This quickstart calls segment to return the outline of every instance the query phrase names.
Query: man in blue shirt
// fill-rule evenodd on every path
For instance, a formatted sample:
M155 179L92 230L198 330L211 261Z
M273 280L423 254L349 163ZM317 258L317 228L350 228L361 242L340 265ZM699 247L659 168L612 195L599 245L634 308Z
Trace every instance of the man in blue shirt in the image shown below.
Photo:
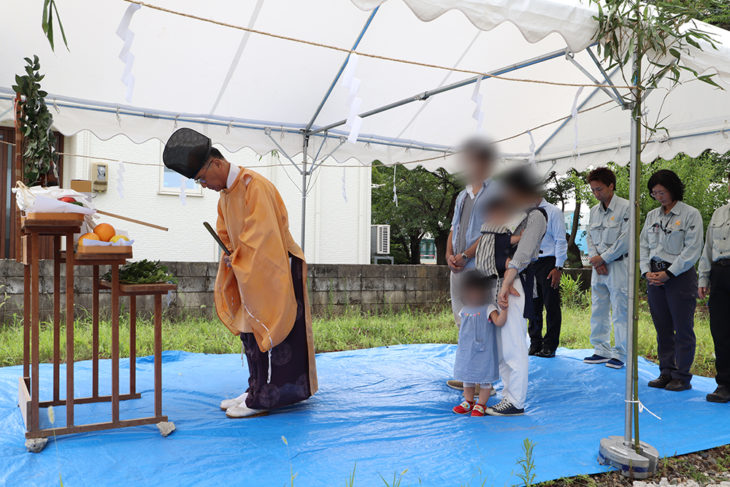
M548 217L547 230L544 236L540 247L538 260L534 263L536 295L533 301L535 318L530 320L528 330L531 342L529 354L547 358L554 357L559 341L562 317L561 313L560 290L560 282L563 266L567 258L567 246L565 222L563 212L557 207L549 203L543 198L538 206L544 209ZM542 333L543 325L543 305L545 309L547 326L544 338Z

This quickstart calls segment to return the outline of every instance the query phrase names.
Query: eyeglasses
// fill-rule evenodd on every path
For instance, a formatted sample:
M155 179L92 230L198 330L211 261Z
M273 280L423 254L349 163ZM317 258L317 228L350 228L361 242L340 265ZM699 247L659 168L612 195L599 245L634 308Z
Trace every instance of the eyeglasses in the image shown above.
M203 179L210 167L210 162L208 162L201 171L204 173L197 178L194 178L194 182L198 184L205 184L207 180Z
M649 193L652 197L656 198L665 196L668 193L664 191L653 191Z

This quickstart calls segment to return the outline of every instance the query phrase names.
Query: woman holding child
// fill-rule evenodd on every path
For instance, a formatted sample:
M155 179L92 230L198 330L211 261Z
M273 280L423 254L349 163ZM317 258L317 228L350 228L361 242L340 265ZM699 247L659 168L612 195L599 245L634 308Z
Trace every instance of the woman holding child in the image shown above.
M477 251L477 269L463 279L465 305L461 313L462 320L455 364L455 379L465 381L464 401L453 409L456 414L511 416L524 414L528 377L527 319L532 312L532 292L534 285L529 265L537 258L541 241L547 226L547 217L537 206L541 198L539 187L525 169L519 169L505 174L502 179L503 194L498 200L487 202L486 217ZM502 400L497 405L487 408L486 402L491 392L491 384L496 380L495 367L504 385ZM481 388L478 403L474 401L474 384L480 384Z

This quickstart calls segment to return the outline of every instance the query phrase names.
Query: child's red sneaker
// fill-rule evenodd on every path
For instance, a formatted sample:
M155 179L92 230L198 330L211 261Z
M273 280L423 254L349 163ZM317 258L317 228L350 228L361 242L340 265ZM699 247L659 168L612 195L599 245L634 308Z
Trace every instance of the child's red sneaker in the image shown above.
M474 406L474 402L472 402L464 400L461 404L458 405L453 408L453 412L457 414L467 414L471 412Z
M485 406L480 404L477 404L473 406L471 413L472 418L473 417L480 417L485 416Z

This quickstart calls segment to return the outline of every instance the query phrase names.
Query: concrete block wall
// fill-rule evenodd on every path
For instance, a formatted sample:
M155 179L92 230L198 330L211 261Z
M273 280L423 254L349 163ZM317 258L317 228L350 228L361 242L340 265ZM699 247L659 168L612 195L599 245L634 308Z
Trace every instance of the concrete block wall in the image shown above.
M449 305L449 270L444 266L422 265L315 265L309 267L310 300L314 314L340 314L349 306L353 306L366 313L375 313L387 311L399 311L406 308L423 310L443 307Z
M310 301L314 315L343 313L348 307L367 313L402 310L406 308L423 310L447 306L449 289L448 268L441 266L417 265L391 266L387 265L351 265L315 264L308 267L308 280ZM213 292L218 263L196 262L165 262L170 270L178 279L178 290L163 298L163 307L168 316L176 317L194 315L215 316ZM0 304L0 324L12 321L14 316L23 317L23 266L13 261L0 259ZM91 310L92 292L92 270L90 266L76 266L75 271L75 313L79 315ZM53 266L51 261L42 261L40 268L40 306L42 319L48 319L52 316ZM137 297L137 308L140 313L151 313L153 309L152 297ZM100 301L103 316L108 313L110 302L109 292L101 292ZM62 309L65 302L65 273L62 265L61 272L62 281L61 291ZM127 299L122 299L122 310L127 309ZM99 273L104 273L108 269L102 268Z
M308 266L308 279L310 303L315 316L341 314L349 308L366 313L378 313L408 309L417 310L439 309L449 306L449 270L446 266L423 265L352 265L314 264ZM215 317L213 293L218 263L196 262L165 262L178 281L178 290L163 298L163 308L168 316L177 317L195 315ZM13 261L0 259L0 305L0 324L12 321L14 315L23 316L23 266ZM92 267L78 265L75 269L75 313L79 315L91 310L92 292ZM40 268L40 307L43 320L52 316L53 267L51 261L42 261ZM580 275L583 288L588 289L590 285L590 269L571 269L566 271L575 276ZM153 309L152 297L137 297L137 306L140 313L151 313ZM110 308L109 292L102 292L100 299L102 314L107 315ZM62 309L65 302L65 273L62 265L61 270ZM123 312L127 307L127 300L121 302ZM108 270L102 267L101 274Z

